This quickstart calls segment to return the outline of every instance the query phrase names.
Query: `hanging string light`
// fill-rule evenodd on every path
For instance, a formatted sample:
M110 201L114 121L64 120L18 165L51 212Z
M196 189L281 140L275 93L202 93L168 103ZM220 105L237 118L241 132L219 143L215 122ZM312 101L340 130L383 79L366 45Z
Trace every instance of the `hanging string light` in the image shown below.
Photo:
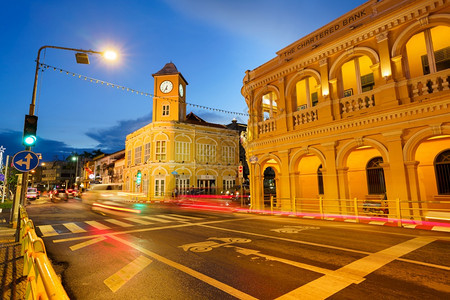
M88 80L93 83L99 83L103 85L106 84L105 86L119 89L139 95L146 97L154 98L155 96L153 94L145 92L132 89L128 87L123 86L87 76L76 73L42 63L40 63L40 67L44 69L52 69L55 71L59 71L62 75L63 71L66 75L72 75L72 77L78 77L79 79ZM186 102L186 105L206 110L210 110L235 115L245 116L249 117L249 114L237 112L229 111L221 109L213 108L191 103ZM158 98L174 102L178 102L178 100L176 99L169 98L158 96Z

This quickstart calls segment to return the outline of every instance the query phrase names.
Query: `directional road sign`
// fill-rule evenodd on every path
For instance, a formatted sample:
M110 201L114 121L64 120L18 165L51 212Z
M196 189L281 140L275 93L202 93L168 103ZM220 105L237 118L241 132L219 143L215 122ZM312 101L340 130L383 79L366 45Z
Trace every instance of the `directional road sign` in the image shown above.
M22 151L15 154L12 161L14 166L18 171L25 172L31 171L37 167L39 163L39 158L36 153L35 153L31 151Z

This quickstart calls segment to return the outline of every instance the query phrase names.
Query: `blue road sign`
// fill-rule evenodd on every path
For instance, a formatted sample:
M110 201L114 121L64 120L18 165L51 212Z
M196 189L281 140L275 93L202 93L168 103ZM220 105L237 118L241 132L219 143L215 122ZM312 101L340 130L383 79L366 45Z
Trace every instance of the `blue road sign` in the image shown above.
M15 154L12 161L13 165L18 171L25 172L31 171L37 167L39 163L39 158L36 153L35 153L31 151L22 151Z
M5 175L4 174L0 174L0 181L5 181Z

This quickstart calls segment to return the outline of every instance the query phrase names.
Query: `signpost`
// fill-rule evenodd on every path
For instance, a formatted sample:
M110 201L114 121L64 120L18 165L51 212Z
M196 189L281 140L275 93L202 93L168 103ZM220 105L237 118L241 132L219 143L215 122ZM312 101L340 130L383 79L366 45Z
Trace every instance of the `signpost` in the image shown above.
M30 151L24 150L26 151L21 151L15 154L12 161L13 165L18 171L22 172L26 172L30 171L34 169L38 166L39 162L39 158L37 154L31 151Z

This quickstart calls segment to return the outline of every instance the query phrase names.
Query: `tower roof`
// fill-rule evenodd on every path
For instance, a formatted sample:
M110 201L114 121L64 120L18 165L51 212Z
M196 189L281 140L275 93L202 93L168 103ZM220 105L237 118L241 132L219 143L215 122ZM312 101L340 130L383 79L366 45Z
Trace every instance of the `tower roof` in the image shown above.
M186 84L187 85L188 85L187 81L185 79L182 74L178 71L174 63L170 62L168 63L166 63L164 67L159 71L156 73L152 74L153 77L163 75L173 75L178 74L182 77Z

